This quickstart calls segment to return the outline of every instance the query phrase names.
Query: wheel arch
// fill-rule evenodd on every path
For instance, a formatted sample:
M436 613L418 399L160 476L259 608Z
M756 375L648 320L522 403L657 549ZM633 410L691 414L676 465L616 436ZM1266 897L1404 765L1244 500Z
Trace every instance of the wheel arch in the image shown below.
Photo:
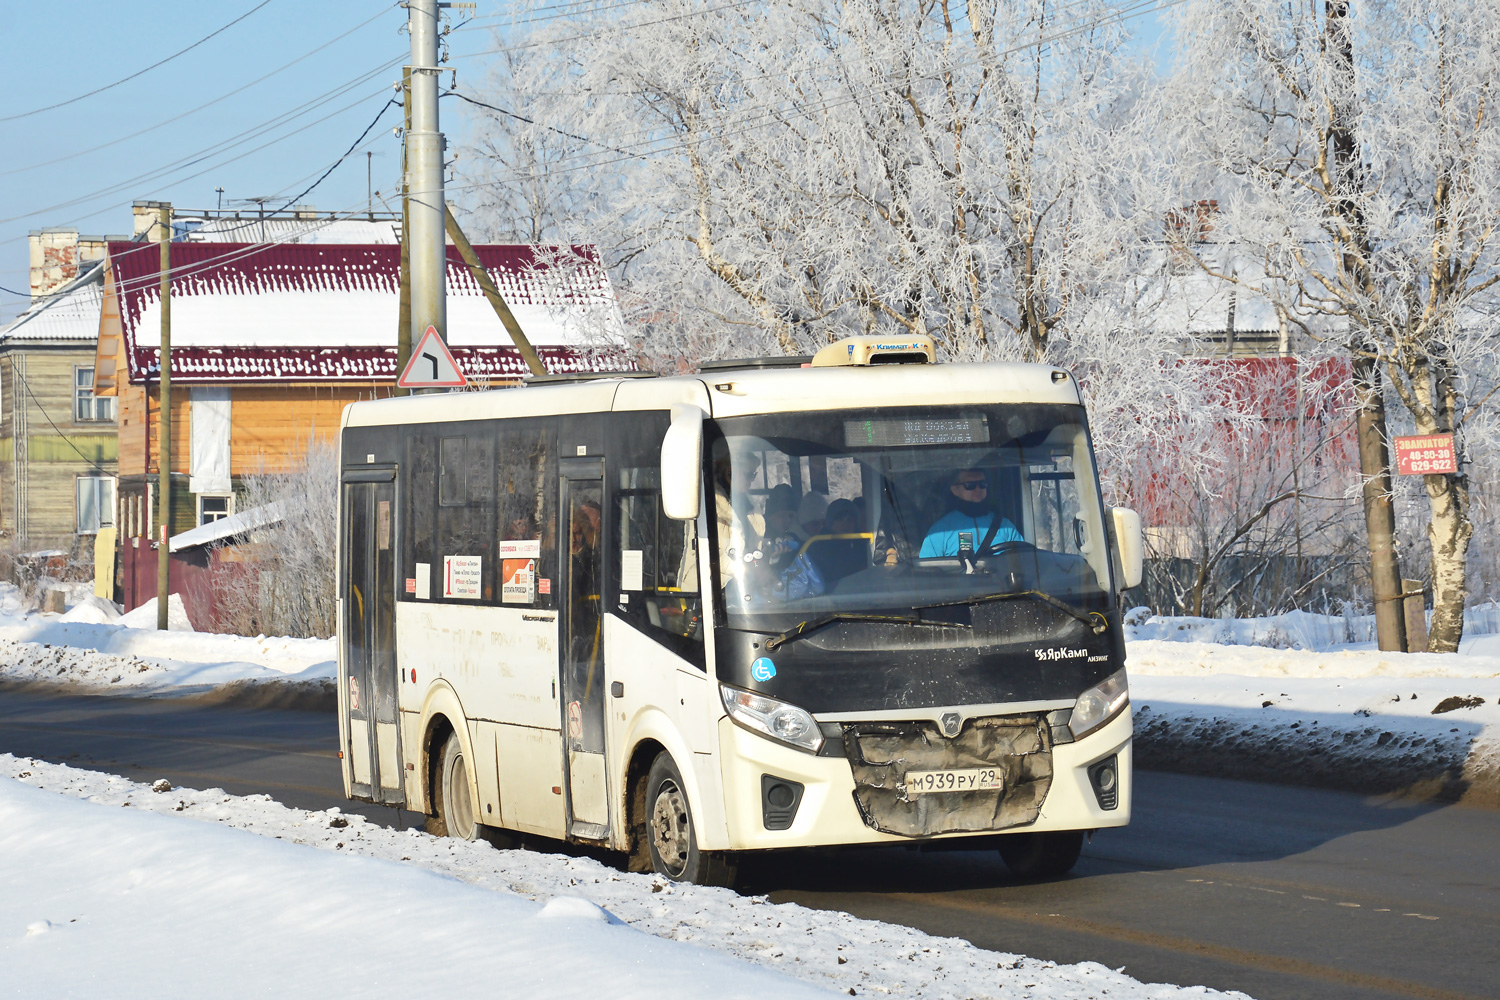
M419 729L420 737L419 771L421 784L421 804L424 814L431 816L436 812L435 771L440 761L443 744L449 733L457 734L465 758L470 764L467 769L470 794L477 818L479 811L475 758L466 719L456 692L446 681L439 680L430 687L424 699Z
M707 815L693 752L666 714L658 709L646 709L630 726L630 736L625 743L630 748L619 773L621 793L615 801L619 803L618 817L624 837L619 847L630 855L630 871L650 871L652 862L646 857L645 868L636 868L638 852L645 850L645 841L636 838L645 822L645 781L653 760L662 752L671 757L681 775L688 806L693 813L693 821L699 831L699 840L703 840L702 817Z

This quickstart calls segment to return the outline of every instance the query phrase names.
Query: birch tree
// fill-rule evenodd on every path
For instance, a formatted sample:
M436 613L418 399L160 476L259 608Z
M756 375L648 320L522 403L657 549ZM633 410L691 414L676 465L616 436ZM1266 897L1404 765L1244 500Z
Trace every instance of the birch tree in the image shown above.
M1459 6L1440 0L1349 4L1342 0L1214 0L1186 8L1180 28L1184 48L1171 99L1177 120L1176 147L1192 167L1187 180L1197 195L1213 184L1235 237L1262 248L1291 320L1316 339L1339 330L1369 393L1389 392L1417 434L1454 433L1460 464L1457 474L1425 475L1434 609L1429 647L1435 651L1456 651L1462 636L1466 561L1472 529L1465 431L1473 371L1494 353L1493 297L1497 274L1495 227L1500 218L1500 137L1494 114L1500 41L1500 3L1484 0Z

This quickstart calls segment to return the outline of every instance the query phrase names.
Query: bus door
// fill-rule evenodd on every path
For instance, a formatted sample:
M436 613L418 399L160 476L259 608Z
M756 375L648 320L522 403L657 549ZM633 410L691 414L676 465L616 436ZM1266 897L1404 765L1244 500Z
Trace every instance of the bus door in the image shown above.
M604 655L602 629L602 460L593 458L561 459L560 520L563 585L560 604L561 636L560 665L567 796L568 835L591 840L605 840L610 832L605 759Z
M343 620L339 629L346 672L343 695L347 703L346 734L354 798L399 805L404 802L398 722L394 616L395 610L394 547L395 470L363 469L345 474L342 489L345 566L342 593Z

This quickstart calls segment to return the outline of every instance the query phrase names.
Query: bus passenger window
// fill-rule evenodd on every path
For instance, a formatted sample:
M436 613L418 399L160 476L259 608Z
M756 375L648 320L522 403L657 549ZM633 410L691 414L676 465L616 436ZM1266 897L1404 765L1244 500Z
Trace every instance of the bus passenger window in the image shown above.
M500 425L497 440L497 460L493 496L498 513L501 583L500 604L540 608L555 608L555 592L560 583L556 543L557 473L554 423L549 420L508 421Z
M615 515L610 526L613 555L608 604L616 615L699 667L704 668L702 605L699 582L696 522L667 519L661 508L659 476L661 443L669 423L669 414L658 411L614 414L609 451Z

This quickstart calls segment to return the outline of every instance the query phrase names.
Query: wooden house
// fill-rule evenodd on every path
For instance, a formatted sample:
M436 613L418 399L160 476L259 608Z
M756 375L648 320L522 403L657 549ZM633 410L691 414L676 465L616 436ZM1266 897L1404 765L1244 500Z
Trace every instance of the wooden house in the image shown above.
M10 552L61 551L83 565L92 562L94 536L113 522L117 443L114 401L94 395L94 365L102 299L102 266L85 264L81 277L76 257L61 268L45 264L40 286L33 266L33 304L0 332L0 538ZM76 252L78 234L73 230L71 249Z
M172 535L235 513L237 491L247 476L300 467L311 441L335 436L346 403L391 394L395 383L400 251L395 245L172 243ZM104 277L93 391L118 401L118 510L122 596L129 607L154 594L154 558L143 558L159 534L155 496L161 446L159 244L111 243ZM623 366L623 326L607 278L593 249L482 245L474 249L550 371L560 373ZM470 381L490 386L514 384L527 370L500 322L455 249L450 247L447 276L448 343Z

